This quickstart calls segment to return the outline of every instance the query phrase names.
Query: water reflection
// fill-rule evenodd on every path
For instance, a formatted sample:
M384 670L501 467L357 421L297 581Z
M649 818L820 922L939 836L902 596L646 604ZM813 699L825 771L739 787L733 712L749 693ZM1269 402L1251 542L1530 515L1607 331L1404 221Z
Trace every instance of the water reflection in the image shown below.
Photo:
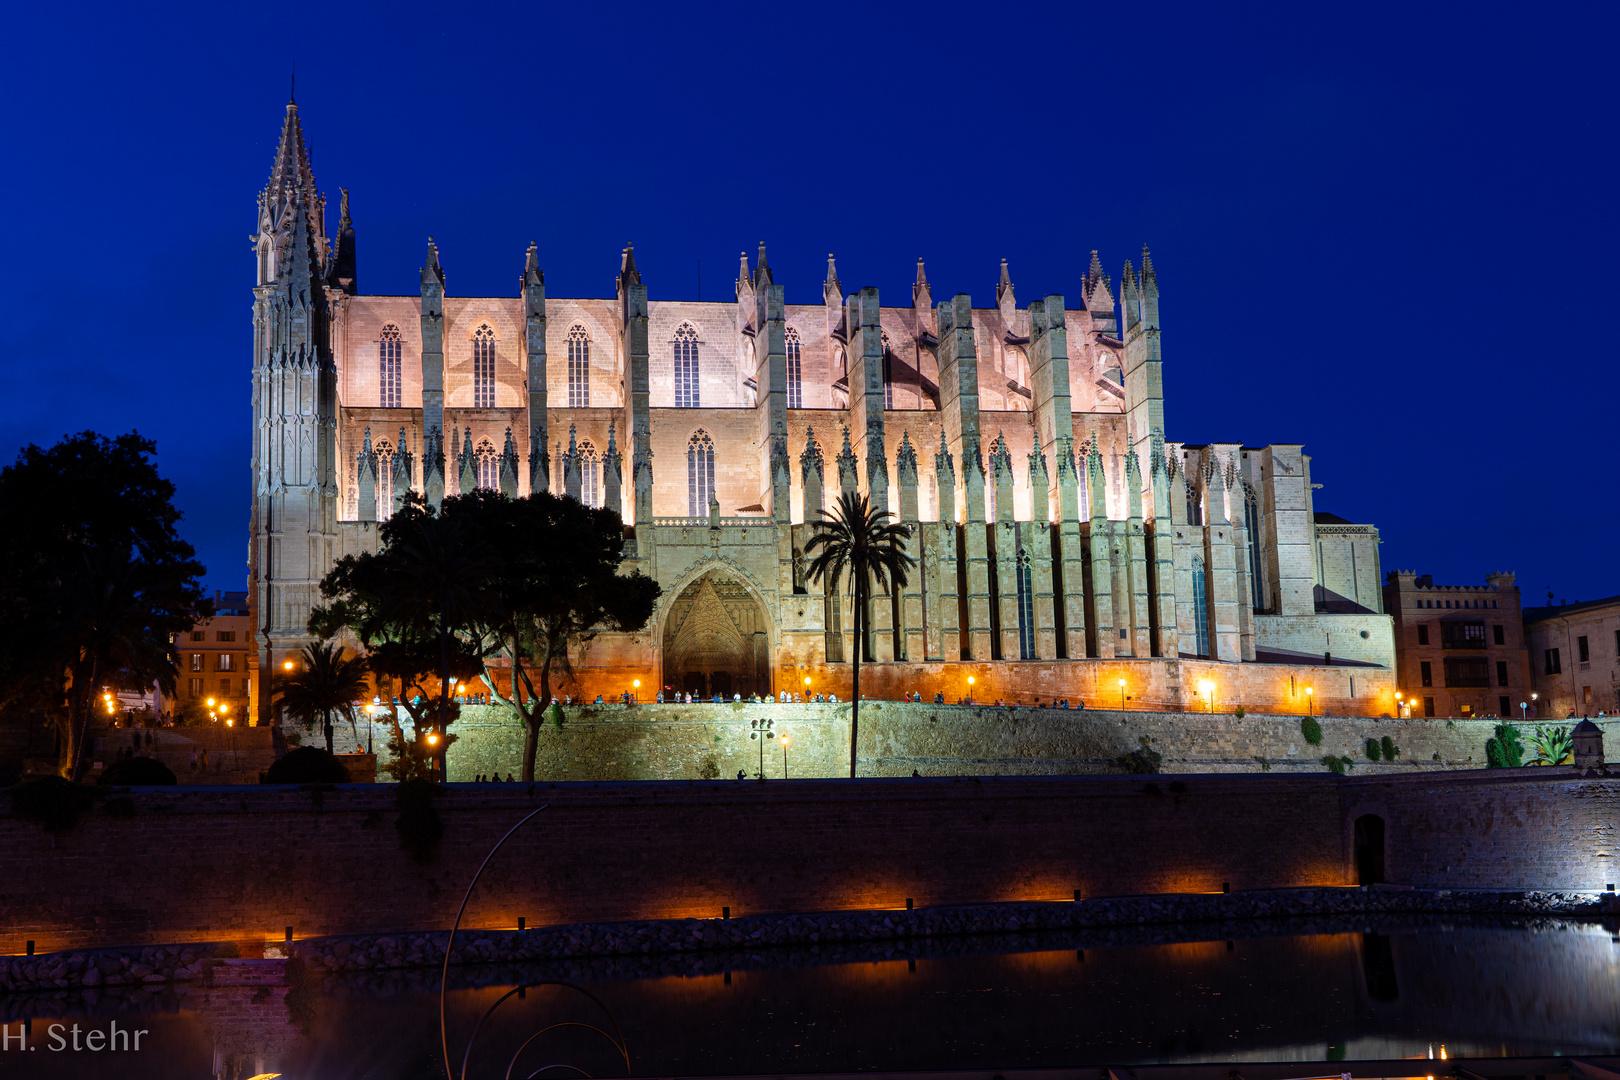
M778 951L703 957L632 958L458 971L450 1002L453 1046L460 1046L485 1008L518 982L558 978L581 984L608 1004L627 1038L638 1076L1042 1066L1211 1060L1264 1060L1422 1056L1443 1042L1454 1056L1615 1053L1620 1047L1619 947L1602 925L1557 920L1510 926L1407 921L1320 927L1331 932L1254 937L1255 924L1179 928L1152 928L1158 944L1064 935L955 940L891 954ZM0 998L13 1038L26 1022L31 1050L22 1055L13 1043L0 1061L5 1076L243 1079L271 1071L295 1080L438 1076L437 972L415 971L311 981L295 986L170 988L160 995ZM514 1050L542 1025L601 1022L601 1014L584 998L546 986L507 1003L482 1034L471 1075L502 1077ZM514 1074L565 1061L600 1077L625 1075L624 1063L603 1039L581 1028L561 1028L531 1043ZM148 1031L139 1053L55 1052L48 1046L51 1025L105 1028L112 1021Z

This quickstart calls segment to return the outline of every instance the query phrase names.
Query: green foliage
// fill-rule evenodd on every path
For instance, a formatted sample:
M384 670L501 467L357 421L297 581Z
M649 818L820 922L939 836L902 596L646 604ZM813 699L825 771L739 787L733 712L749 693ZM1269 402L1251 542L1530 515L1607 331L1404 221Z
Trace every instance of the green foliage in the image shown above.
M358 737L356 703L368 696L367 663L363 658L346 658L341 647L331 642L307 645L302 651L302 662L293 674L278 673L273 686L273 692L285 713L309 730L314 730L317 722L328 723L335 714L347 718Z
M1380 760L1381 756L1381 747L1379 741L1369 737L1365 742L1365 754L1370 761L1376 762Z
M814 533L805 546L805 555L815 554L806 572L809 580L825 584L828 595L836 594L843 575L848 572L853 588L853 683L851 705L850 778L855 777L860 693L860 673L865 650L862 623L864 601L874 584L881 590L892 584L897 589L906 585L908 573L917 563L906 551L906 541L912 536L911 526L890 522L890 511L870 505L866 496L847 491L841 495L831 511L822 510L822 520L811 523Z
M1386 761L1393 762L1399 758L1401 751L1399 747L1395 744L1391 736L1386 735L1380 738L1380 746L1382 751L1383 757Z
M1136 774L1156 774L1161 772L1162 755L1152 749L1146 736L1139 738L1139 747L1117 758L1115 762L1116 767L1127 773Z
M349 769L331 754L322 748L312 746L295 749L273 763L265 775L264 784L313 784L346 783L350 781Z
M1322 741L1322 730L1319 722L1311 714L1301 718L1300 726L1302 735L1307 744L1313 746L1320 746Z
M1516 768L1523 764L1524 749L1518 730L1510 725L1500 724L1495 726L1494 737L1487 740L1486 747L1487 764L1489 768Z
M1238 705L1234 711L1235 718L1242 719L1246 716L1246 711L1242 705Z
M432 802L437 790L435 784L423 779L411 779L400 783L396 795L396 807L401 811L395 825L403 848L409 852L414 860L425 864L433 859L444 832L443 821Z
M437 747L427 741L428 729L420 726L416 728L414 736L406 736L395 709L390 708L386 714L390 722L390 730L386 742L386 761L378 770L398 782L422 781L431 782L434 776ZM453 742L455 735L444 737Z
M1330 754L1323 757L1321 761L1329 770L1338 775L1346 775L1347 770L1353 768L1355 763L1353 759L1347 756L1335 756Z
M617 513L544 492L516 500L497 492L479 491L445 501L436 511L415 494L379 530L379 551L341 559L320 586L330 605L314 612L311 631L329 636L346 627L367 647L372 670L399 686L398 697L421 731L431 726L441 737L435 752L445 749L454 709L449 679L481 680L493 699L515 713L527 726L523 778L532 781L537 738L550 697L553 670L567 671L569 650L603 631L636 631L647 625L661 590L640 571L623 575L624 525ZM515 688L507 698L488 663L499 656L510 666Z
M105 769L97 779L97 786L155 786L176 785L178 781L174 773L163 763L155 759L143 757L132 757L116 761Z
M77 823L80 814L90 809L96 796L95 788L72 782L58 776L47 776L24 781L9 789L13 812L20 817L42 823L49 832L60 833L68 831Z
M717 779L720 774L718 762L713 755L705 755L699 766L698 773L698 779L710 780Z
M1561 765L1573 762L1573 740L1572 729L1556 726L1537 726L1531 740L1535 755L1532 763L1539 765Z
M76 778L83 769L84 741L105 689L148 687L154 682L172 696L175 684L173 636L212 612L199 580L203 572L192 547L178 537L173 485L159 476L154 462L155 444L133 433L110 439L88 432L67 437L48 450L29 444L0 475L0 649L0 710L41 713L57 731L62 773Z

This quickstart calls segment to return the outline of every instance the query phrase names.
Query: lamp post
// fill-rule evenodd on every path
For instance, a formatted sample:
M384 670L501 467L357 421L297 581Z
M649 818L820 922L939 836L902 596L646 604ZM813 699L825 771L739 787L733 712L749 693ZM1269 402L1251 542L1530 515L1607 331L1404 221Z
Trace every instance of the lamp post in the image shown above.
M758 777L762 782L765 778L763 771L763 748L766 740L775 737L773 729L774 723L771 719L757 719L751 722L751 730L750 739L759 741L759 770Z
M975 677L970 675L967 679L968 687L968 693L967 700L970 705L973 700L972 693L972 689L975 683Z
M790 740L788 735L784 734L780 741L783 755L784 771L784 779L788 779L788 747Z
M1534 692L1530 695L1531 699L1531 707L1538 707L1536 703L1540 694Z
M804 688L803 695L805 702L811 701L811 679L808 675L803 678L803 684Z
M1314 715L1313 700L1314 691L1313 687L1308 686L1305 688L1307 696L1308 715Z
M633 690L632 697L633 703L639 704L639 688L641 684L641 680L638 678L633 680Z
M1126 680L1121 677L1118 681L1118 685L1120 693L1121 707L1122 711L1125 707L1126 697L1125 691L1126 687Z
M1213 695L1215 684L1210 679L1203 679L1198 684L1198 690L1206 697L1207 707L1207 711L1212 714L1213 710Z

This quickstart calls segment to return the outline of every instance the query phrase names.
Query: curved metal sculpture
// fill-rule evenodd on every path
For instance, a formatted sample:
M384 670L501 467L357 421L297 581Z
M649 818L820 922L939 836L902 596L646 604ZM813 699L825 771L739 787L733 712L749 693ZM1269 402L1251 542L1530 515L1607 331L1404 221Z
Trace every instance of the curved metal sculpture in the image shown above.
M542 1034L565 1027L581 1027L598 1033L612 1045L624 1062L627 1076L631 1070L627 1042L612 1013L602 1001L581 987L555 980L538 980L513 987L489 1007L478 1022L465 1047L459 1078L466 1080L472 1049L484 1025L497 1009L513 996L531 988L554 986L575 991L587 997L605 1013L614 1030L613 1035L598 1026L577 1022L566 1022L549 1025L531 1034L518 1048L510 1060L505 1076L510 1080L522 1053ZM441 1045L447 1077L455 1077L459 1074L452 1068L448 1047L447 1006L448 973L456 934L478 880L501 847L526 823L550 805L542 804L517 822L492 848L473 877L464 896L447 942L441 978L440 1007ZM554 1069L566 1069L589 1079L590 1074L574 1065L555 1062L526 1074L529 1080Z

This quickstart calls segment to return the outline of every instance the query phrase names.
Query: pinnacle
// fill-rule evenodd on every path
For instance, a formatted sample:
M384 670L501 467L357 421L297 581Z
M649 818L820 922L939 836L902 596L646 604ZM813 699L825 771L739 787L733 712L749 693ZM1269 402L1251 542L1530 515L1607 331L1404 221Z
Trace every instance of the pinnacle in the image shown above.
M919 257L917 261L917 274L916 283L922 285L927 284L923 258Z

